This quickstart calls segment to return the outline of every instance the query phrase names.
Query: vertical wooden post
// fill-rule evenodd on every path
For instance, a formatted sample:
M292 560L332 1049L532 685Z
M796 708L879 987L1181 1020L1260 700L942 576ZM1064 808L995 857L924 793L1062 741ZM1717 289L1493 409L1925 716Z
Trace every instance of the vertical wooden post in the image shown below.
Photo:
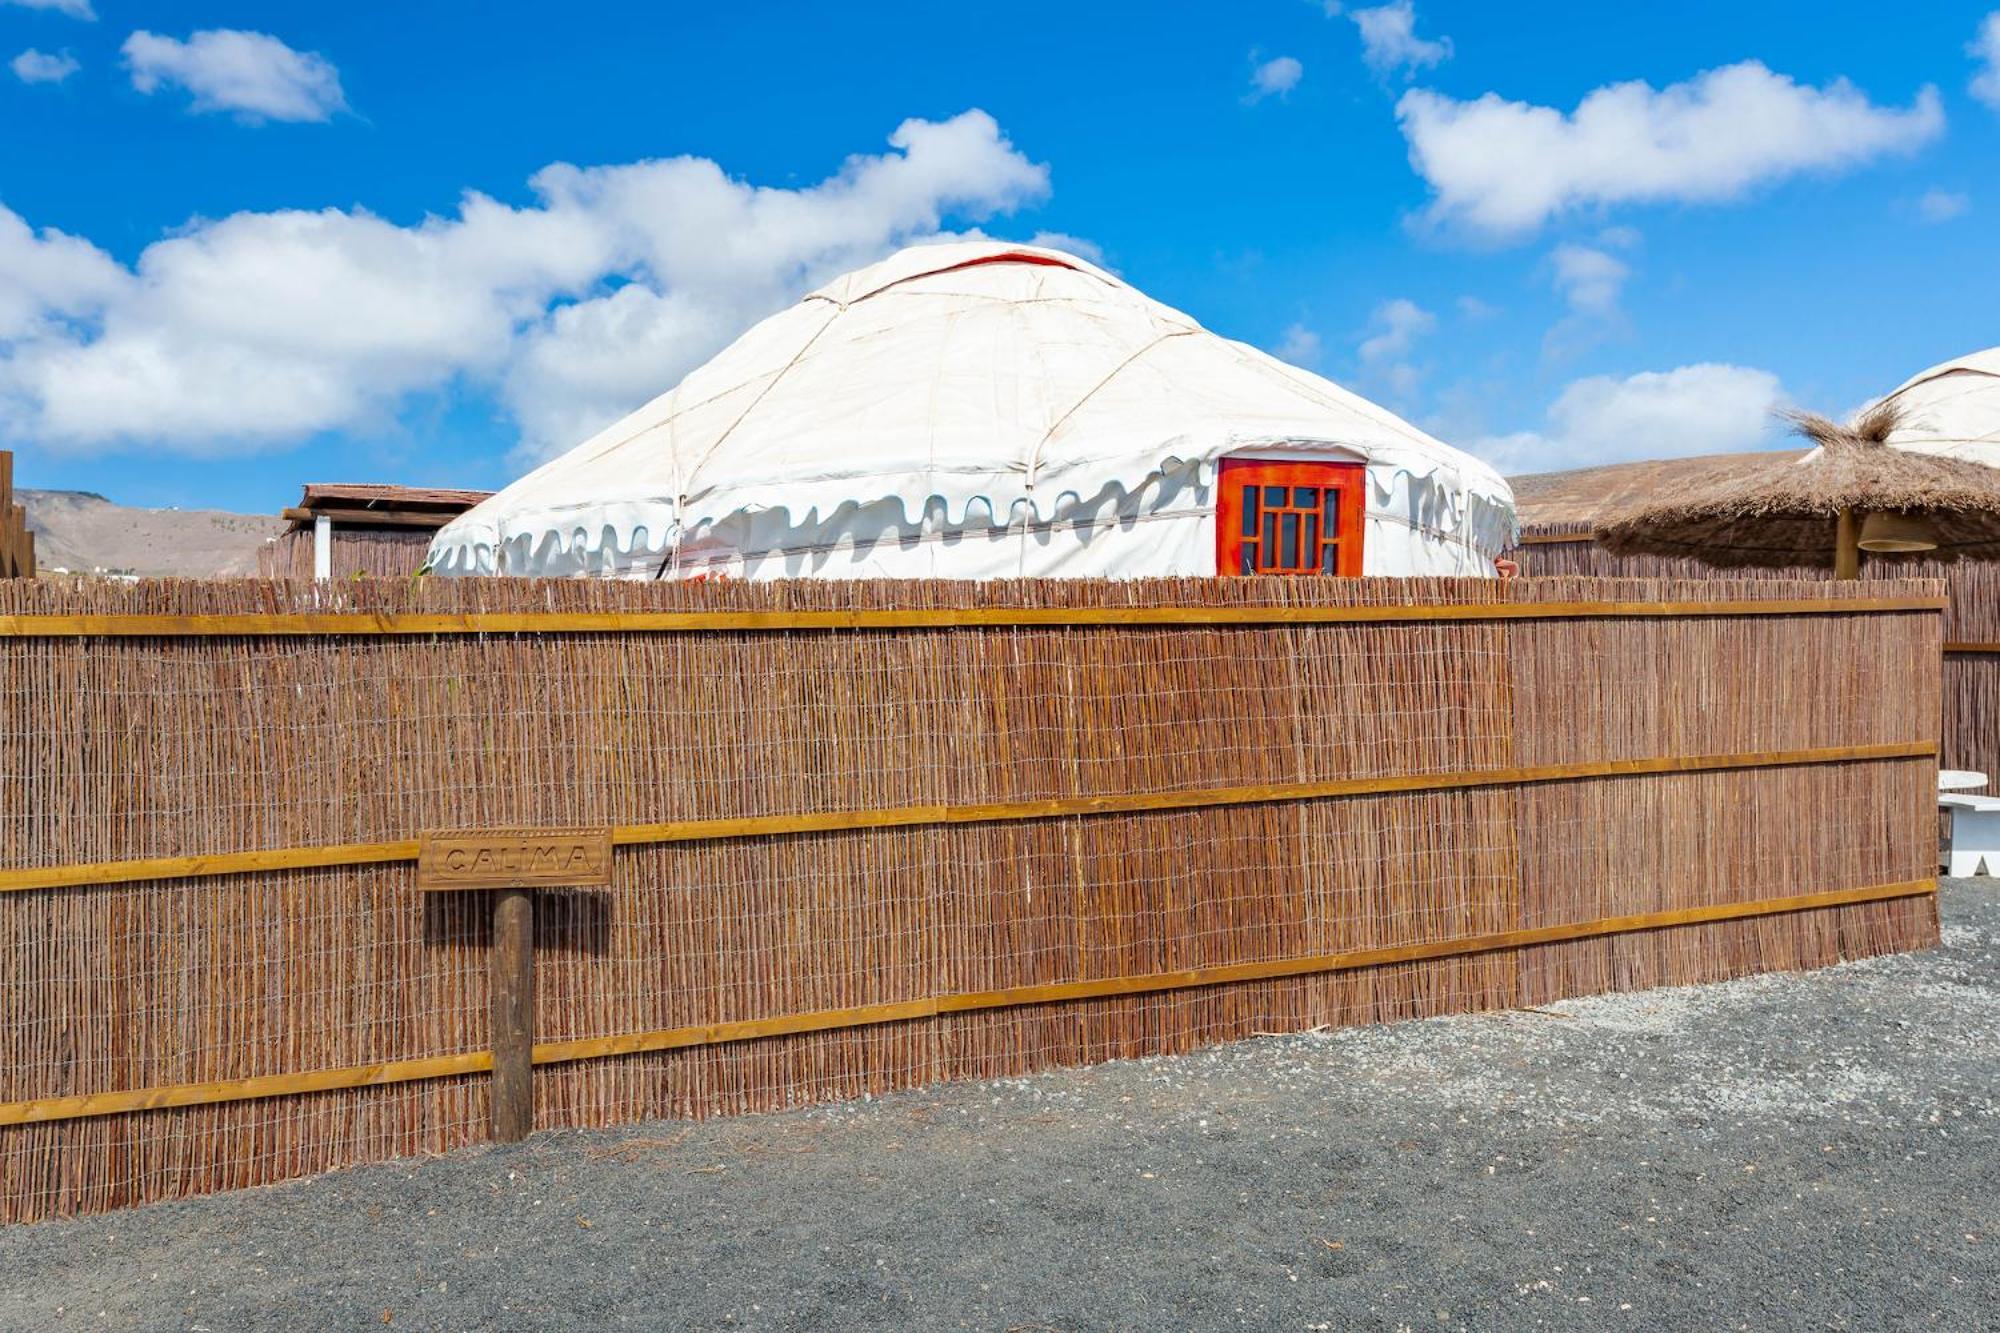
M489 955L492 1068L489 1086L491 1139L499 1143L523 1140L533 1129L533 1050L536 1034L534 980L535 886L608 888L611 884L613 840L609 825L569 828L493 828L420 832L415 884L420 892L492 891L492 929Z
M533 1129L532 1054L534 1039L534 890L516 887L495 890L492 948L490 952L493 1068L490 1089L492 1139L498 1143L523 1140Z
M1859 578L1861 555L1859 545L1859 532L1861 524L1861 516L1851 509L1841 509L1837 519L1836 544L1834 574L1835 580L1854 580Z

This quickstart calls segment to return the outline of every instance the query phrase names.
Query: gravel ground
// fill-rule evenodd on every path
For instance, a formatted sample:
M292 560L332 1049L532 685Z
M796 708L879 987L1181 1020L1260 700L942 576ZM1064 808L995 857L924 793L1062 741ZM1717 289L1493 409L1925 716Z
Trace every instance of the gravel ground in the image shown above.
M0 1322L9 1328L414 1329L1199 1329L1972 1329L2000 1327L2000 889L1989 879L1944 886L1945 948L1807 974L1566 1002L1540 1010L1245 1042L1184 1058L1139 1061L774 1116L539 1136L528 1143L72 1222L0 1230Z

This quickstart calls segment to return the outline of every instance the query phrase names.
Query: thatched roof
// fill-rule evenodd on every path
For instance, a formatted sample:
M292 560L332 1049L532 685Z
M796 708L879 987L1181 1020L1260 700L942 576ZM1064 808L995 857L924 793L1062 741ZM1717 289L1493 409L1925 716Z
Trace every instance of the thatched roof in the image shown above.
M1850 427L1807 413L1792 416L1798 432L1818 447L1791 461L1775 454L1764 466L1655 497L1600 520L1597 537L1612 553L1689 556L1723 567L1833 564L1839 512L1905 514L1930 519L1939 543L1931 558L1950 560L1966 555L2000 559L2000 469L1950 458L1903 452L1885 443L1901 418L1894 402L1875 405Z
M1732 484L1759 473L1775 461L1796 461L1807 454L1807 450L1716 454L1618 463L1561 471L1508 476L1515 497L1517 518L1525 534L1572 533L1589 534L1597 524L1656 496L1680 493L1691 487L1705 489Z

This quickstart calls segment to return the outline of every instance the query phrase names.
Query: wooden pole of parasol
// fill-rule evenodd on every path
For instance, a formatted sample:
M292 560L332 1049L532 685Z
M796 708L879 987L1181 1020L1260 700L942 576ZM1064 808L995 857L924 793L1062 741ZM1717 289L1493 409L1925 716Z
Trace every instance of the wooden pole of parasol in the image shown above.
M1844 508L1838 514L1837 522L1834 576L1835 580L1855 580L1859 578L1861 558L1859 539L1862 517L1852 509Z

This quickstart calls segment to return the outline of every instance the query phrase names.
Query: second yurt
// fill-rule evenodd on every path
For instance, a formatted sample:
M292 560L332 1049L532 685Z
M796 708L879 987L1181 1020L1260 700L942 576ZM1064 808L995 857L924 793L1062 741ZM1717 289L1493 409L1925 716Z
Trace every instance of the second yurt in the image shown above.
M1489 575L1515 533L1511 492L1494 470L1329 381L1218 335L1086 261L1054 250L985 241L913 247L830 283L751 329L673 389L486 500L439 531L429 557L435 573L628 578L1101 577L1237 574Z
M1950 456L2000 467L2000 347L1994 347L1934 366L1903 383L1885 400L1896 405L1901 423L1888 441L1897 448Z

